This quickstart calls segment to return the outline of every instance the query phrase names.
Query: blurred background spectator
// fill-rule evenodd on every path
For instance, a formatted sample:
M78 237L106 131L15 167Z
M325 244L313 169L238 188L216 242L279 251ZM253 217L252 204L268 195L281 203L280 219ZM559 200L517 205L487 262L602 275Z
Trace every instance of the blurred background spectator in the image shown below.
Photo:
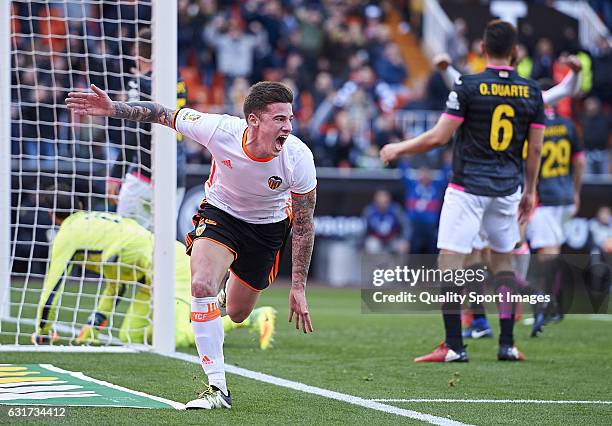
M609 149L611 140L610 139L612 127L612 119L609 114L603 111L600 100L594 97L588 97L584 103L584 112L581 117L580 123L582 131L582 136L586 157L585 173L594 174L606 174L609 172L610 156Z
M405 191L405 207L411 228L410 243L410 252L416 254L434 254L438 252L436 245L437 241L437 232L440 213L445 190L448 182L449 169L448 164L443 171L434 173L430 168L424 165L415 171L406 161L400 163Z
M392 201L390 192L384 190L377 190L374 195L372 203L367 206L364 210L363 216L366 223L366 234L364 242L365 252L369 254L378 254L382 253L403 254L407 253L409 246L405 238L406 226L402 209L400 205Z
M612 239L612 212L610 207L601 207L597 212L594 218L591 219L589 224L590 230L593 236L593 242L597 248L601 249L601 248L605 247L609 240Z

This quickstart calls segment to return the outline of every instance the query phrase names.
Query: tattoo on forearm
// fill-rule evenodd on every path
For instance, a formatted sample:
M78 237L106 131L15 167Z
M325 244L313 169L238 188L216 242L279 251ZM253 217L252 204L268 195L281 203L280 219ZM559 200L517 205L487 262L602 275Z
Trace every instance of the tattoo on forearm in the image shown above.
M171 126L173 111L158 103L150 102L113 102L113 106L114 110L113 117L123 119L141 122L158 123L167 126Z
M292 198L294 217L292 243L292 284L305 285L311 259L315 237L313 216L316 203L316 191L314 190L306 195L294 197Z

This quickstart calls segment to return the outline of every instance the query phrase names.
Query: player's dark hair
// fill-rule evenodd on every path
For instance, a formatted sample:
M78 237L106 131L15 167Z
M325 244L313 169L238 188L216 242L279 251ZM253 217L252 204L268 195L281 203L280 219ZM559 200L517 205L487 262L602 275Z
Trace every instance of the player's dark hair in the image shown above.
M251 88L244 102L243 109L245 118L248 118L250 113L258 113L266 109L269 104L278 103L293 103L293 93L287 86L279 82L264 81L254 84Z
M135 47L134 55L141 57L146 60L150 60L152 56L152 42L151 44L152 34L150 28L144 28L138 31L137 40Z
M488 23L485 29L483 38L485 50L488 55L495 58L507 58L512 54L512 50L517 42L517 32L515 27L511 24L502 20L493 20Z
M43 193L39 195L39 206L51 212L61 219L65 219L74 212L82 209L82 203L71 187L65 184L52 185L46 188Z

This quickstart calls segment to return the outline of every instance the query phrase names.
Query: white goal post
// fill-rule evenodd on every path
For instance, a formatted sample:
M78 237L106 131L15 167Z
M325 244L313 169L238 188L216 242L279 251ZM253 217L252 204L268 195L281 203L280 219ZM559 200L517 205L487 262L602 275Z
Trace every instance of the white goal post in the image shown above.
M11 118L11 108L10 89L11 81L10 66L0 66L0 142L0 179L0 319L10 315L9 307L10 289L10 233L11 213L10 209L11 203L11 151L9 142L11 138L10 122ZM0 61L4 64L10 63L10 11L11 5L9 1L2 1L0 5Z
M74 120L62 102L69 90L85 90L90 83L102 82L112 99L127 100L127 83L138 71L125 65L138 62L129 48L137 42L140 28L151 28L151 99L169 107L176 106L177 58L177 0L143 0L138 2L87 0L0 0L0 349L45 350L45 346L30 344L30 337L36 321L34 314L48 268L51 243L54 233L45 209L37 204L50 183L66 182L85 203L85 209L108 211L114 210L105 193L106 182L118 151L127 149L126 138L130 135L138 141L135 162L144 154L151 154L153 258L150 308L146 316L152 326L152 340L145 338L145 343L121 339L120 329L128 308L146 284L138 281L127 283L125 293L117 293L115 302L107 331L86 350L116 351L119 347L149 349L162 353L175 352L175 312L174 293L176 222L176 133L168 128L154 124L150 130L136 129L104 119ZM81 271L78 275L65 273L56 313L57 329L65 335L53 346L66 351L83 351L84 347L75 345L76 337L101 298L107 281L103 276ZM139 144L142 137L151 137L151 151ZM141 15L142 7L148 7L148 14Z
M174 300L174 272L175 256L174 245L177 219L176 196L176 134L169 129L161 126L153 126L153 144L154 194L153 203L156 207L154 213L155 245L154 256L154 317L153 341L155 350L164 353L174 352L175 347L174 308L175 304L167 302ZM176 80L178 75L177 64L177 0L154 0L153 11L153 68L155 72L153 82L153 97L160 103L173 106L177 104Z

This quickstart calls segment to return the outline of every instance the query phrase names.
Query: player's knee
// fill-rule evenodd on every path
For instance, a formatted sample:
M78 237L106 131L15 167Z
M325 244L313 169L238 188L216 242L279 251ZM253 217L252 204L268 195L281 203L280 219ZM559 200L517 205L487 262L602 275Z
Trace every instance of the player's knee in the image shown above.
M191 293L193 297L212 297L217 295L219 284L216 280L211 277L203 276L205 277L193 277L191 284Z
M228 305L226 309L227 314L233 322L237 323L241 323L246 320L250 313L250 312L244 309L239 307L235 307Z

